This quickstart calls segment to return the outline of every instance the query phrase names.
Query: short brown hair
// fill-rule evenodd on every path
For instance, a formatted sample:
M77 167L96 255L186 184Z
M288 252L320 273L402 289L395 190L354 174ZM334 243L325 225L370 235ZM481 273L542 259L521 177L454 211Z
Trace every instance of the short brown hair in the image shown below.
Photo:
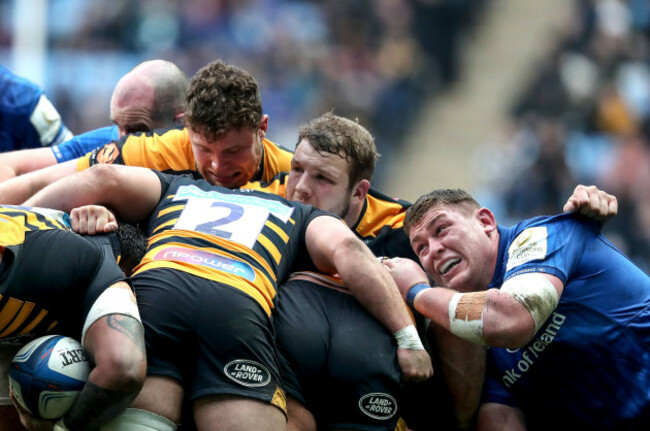
M320 153L337 154L349 163L350 188L362 179L371 180L375 167L375 163L379 156L372 136L368 130L355 121L329 113L326 113L299 128L298 145L304 138Z
M420 221L429 210L437 206L453 206L451 205L465 206L472 209L476 209L480 208L479 203L468 193L461 189L438 189L419 197L414 204L409 207L406 212L403 227L405 233L409 236L411 227Z
M260 126L262 117L262 105L257 83L250 73L233 65L227 64L220 60L216 60L201 68L191 80L187 95L187 105L185 115L186 125L209 140L218 139L230 131L245 128L256 129Z

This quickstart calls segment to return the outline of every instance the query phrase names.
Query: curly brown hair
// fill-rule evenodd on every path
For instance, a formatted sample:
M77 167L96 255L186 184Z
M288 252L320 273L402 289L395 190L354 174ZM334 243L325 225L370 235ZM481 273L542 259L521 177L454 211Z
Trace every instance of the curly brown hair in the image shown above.
M200 134L209 140L215 140L232 131L247 128L254 130L260 126L262 117L262 104L257 82L248 72L235 66L224 62L220 60L216 60L201 68L191 80L187 95L187 105L185 113L185 124L195 132Z
M350 188L362 179L370 180L374 172L375 163L379 156L372 136L369 131L357 122L328 112L321 116L300 127L297 147L303 139L307 140L319 154L337 154L349 163Z

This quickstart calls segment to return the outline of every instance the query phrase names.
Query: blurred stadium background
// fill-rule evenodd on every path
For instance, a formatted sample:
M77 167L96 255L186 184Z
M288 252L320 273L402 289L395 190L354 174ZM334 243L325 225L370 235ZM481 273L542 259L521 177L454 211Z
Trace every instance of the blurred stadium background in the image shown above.
M175 62L190 76L212 59L221 58L249 70L259 81L265 112L270 115L269 139L293 149L299 125L327 111L357 119L373 133L382 156L372 183L391 195L410 200L436 187L466 187L506 225L531 215L557 213L577 183L594 184L619 197L619 215L604 228L608 237L647 272L650 267L650 3L646 0L300 0L0 0L0 64L42 85L72 131L78 133L109 124L109 98L116 81L139 61L161 57Z

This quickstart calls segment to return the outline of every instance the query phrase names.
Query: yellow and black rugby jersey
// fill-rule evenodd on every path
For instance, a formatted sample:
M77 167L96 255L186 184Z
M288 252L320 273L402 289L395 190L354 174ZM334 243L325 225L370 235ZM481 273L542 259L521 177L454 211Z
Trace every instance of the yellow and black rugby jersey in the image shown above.
M195 180L185 177L168 175L157 172L163 185L161 201L149 220L149 241L146 253L133 275L147 270L160 267L177 269L197 276L227 284L252 296L269 314L274 306L277 285L286 279L293 268L314 269L304 242L305 228L311 220L321 215L333 215L304 204L289 201L278 196L253 190L237 189L233 190L211 185L204 180Z
M397 257L407 257L419 261L411 247L409 240L403 230L403 222L406 210L411 204L406 201L389 197L371 188L368 194L358 221L352 228L360 239L366 243L376 256ZM241 187L249 189L262 191L286 197L286 185L289 175L288 173L280 173L274 177L272 181L266 183L260 182L251 182Z
M286 185L288 178L289 174L285 172L281 172L274 177L268 182L256 181L251 181L240 187L243 189L247 189L256 190L277 195L286 198Z
M77 163L77 170L80 171L99 163L112 163L151 168L163 172L179 172L196 171L194 155L187 128L177 128L166 130L157 130L152 132L127 135L118 141L112 142L89 153L79 159ZM293 152L264 138L263 143L263 155L258 173L254 179L267 182L280 172L289 170Z
M410 242L403 230L403 223L406 210L411 204L406 201L387 196L371 188L367 196L366 201L356 225L352 227L358 237L366 243L376 256L397 257L407 257L419 261L411 247Z
M0 205L0 247L6 247L23 244L25 232L32 231L55 229L70 230L70 220L69 215L61 211L51 209L22 206L6 205Z
M0 339L29 334L40 336L51 332L80 339L84 322L93 304L105 289L120 281L127 281L110 250L95 245L70 230L60 212L36 208L0 206L0 244L4 249L0 266Z

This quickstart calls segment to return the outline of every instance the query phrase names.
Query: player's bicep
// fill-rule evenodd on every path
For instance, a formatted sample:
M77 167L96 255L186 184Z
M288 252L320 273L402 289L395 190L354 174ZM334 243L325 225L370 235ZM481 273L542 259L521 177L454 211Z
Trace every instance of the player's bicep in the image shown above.
M558 304L563 288L563 282L557 277L544 273L525 273L507 279L502 285L500 289L492 289L488 290L485 301L484 322L484 337L489 345L500 347L519 347L528 342L546 321Z
M93 172L93 179L99 182L95 190L99 193L98 199L93 203L104 205L116 211L120 218L130 222L139 222L148 216L158 203L161 197L162 186L159 178L154 172L147 168L118 165L111 165L101 164L92 167L88 172Z
M339 219L332 216L325 215L314 218L307 227L305 237L308 252L313 262L319 270L328 273L332 273L336 271L333 258L337 250L345 246L347 241L356 240L353 232Z
M85 320L82 332L82 345L90 349L97 338L91 335L98 327L102 326L101 332L105 334L114 331L113 336L126 337L137 346L143 345L143 330L135 296L127 282L120 281L107 288L94 302Z

